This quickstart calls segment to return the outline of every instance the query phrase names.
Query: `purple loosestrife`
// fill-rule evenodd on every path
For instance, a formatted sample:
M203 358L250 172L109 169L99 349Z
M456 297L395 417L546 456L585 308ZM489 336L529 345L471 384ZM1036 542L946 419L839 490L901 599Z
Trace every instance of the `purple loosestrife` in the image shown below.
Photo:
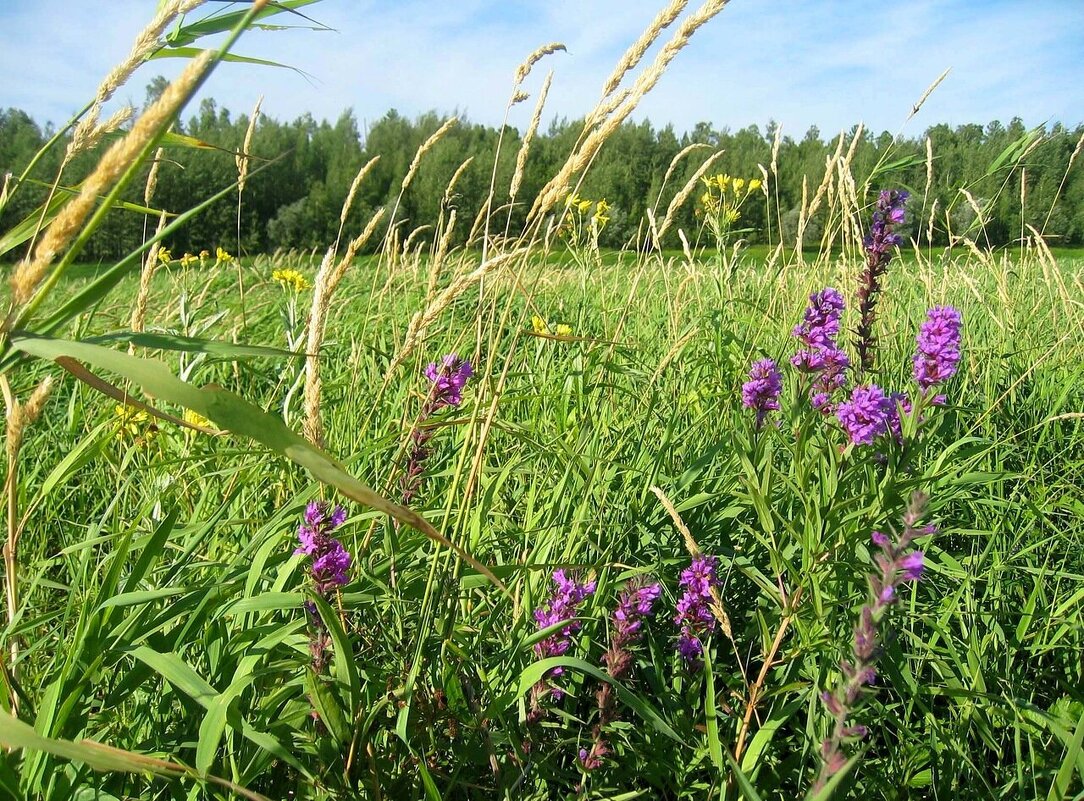
M332 537L331 533L343 524L346 518L346 510L340 505L333 506L325 501L314 501L308 504L298 531L299 547L295 549L295 554L308 556L312 559L311 574L314 590L321 596L327 598L338 588L349 582L347 573L353 560L339 540ZM306 608L313 620L309 645L314 670L319 674L327 663L327 652L330 642L326 627L321 619L315 603L306 603Z
M424 425L431 416L445 407L457 407L461 404L464 387L473 373L470 362L459 358L456 353L444 355L439 363L431 363L424 369L424 375L431 383L427 397L410 435L411 445L404 471L400 481L403 503L409 505L424 480L425 464L431 453L429 446L434 431Z
M866 254L866 265L860 276L857 303L860 318L857 333L856 347L859 358L859 366L864 372L873 369L876 342L874 328L878 296L882 288L882 280L893 255L893 248L902 243L902 237L893 230L905 221L904 206L909 196L908 192L901 190L882 190L876 203L869 235L863 240Z
M782 377L775 362L771 359L763 359L753 363L749 372L749 380L742 385L742 400L744 407L756 410L756 429L760 429L768 412L780 409L779 399L782 389Z
M823 691L821 698L834 721L830 735L823 741L821 749L822 767L814 788L814 793L824 786L830 778L841 770L848 760L842 746L846 741L860 739L868 733L864 725L847 725L863 693L877 678L875 663L879 655L878 626L897 597L898 590L904 583L917 581L922 577L924 565L923 552L910 547L916 538L936 533L933 527L917 528L926 504L926 497L921 493L915 492L903 516L904 530L895 541L883 532L873 532L872 541L880 550L875 559L878 571L868 577L870 592L869 599L861 610L859 622L855 627L851 658L841 661L842 681L833 692Z
M581 629L581 623L575 619L580 604L595 591L596 585L595 581L581 581L579 577L559 569L554 571L552 577L557 588L544 607L534 610L535 622L540 630L562 623L565 625L534 645L537 658L542 659L564 655L571 647L573 635ZM563 697L563 690L551 684L551 680L563 674L563 668L557 667L548 671L532 690L531 707L528 720L535 723L544 713L542 702L547 693L555 701Z
M802 372L811 375L810 395L812 406L825 414L830 414L833 410L831 399L834 392L844 385L850 361L846 353L839 348L836 341L840 328L840 318L845 305L842 295L836 290L830 287L810 295L809 304L804 314L802 322L793 329L792 334L806 347L791 358L792 365Z
M849 400L839 404L836 413L836 417L854 445L870 445L879 437L889 432L893 418L898 423L896 403L893 397L887 396L880 387L872 384L858 386L853 389Z
M961 357L961 330L962 320L960 312L951 306L938 306L929 310L916 338L917 350L913 358L913 374L915 380L925 393L931 388L951 378L955 373Z
M713 591L718 591L717 557L698 555L693 558L691 565L681 573L680 583L683 593L677 604L677 613L673 621L679 628L677 649L691 669L700 669L703 644L701 637L714 631L717 622L712 607L714 600Z
M657 583L642 584L629 582L619 596L617 605L611 617L609 650L601 657L607 673L616 680L625 680L631 675L634 664L632 648L642 637L644 621L652 615L654 605L661 594L661 585ZM580 761L585 770L594 770L602 765L604 758L610 751L609 745L604 736L604 727L616 719L612 684L602 683L596 695L599 712L599 717L592 733L593 740L591 749L580 749L579 754Z

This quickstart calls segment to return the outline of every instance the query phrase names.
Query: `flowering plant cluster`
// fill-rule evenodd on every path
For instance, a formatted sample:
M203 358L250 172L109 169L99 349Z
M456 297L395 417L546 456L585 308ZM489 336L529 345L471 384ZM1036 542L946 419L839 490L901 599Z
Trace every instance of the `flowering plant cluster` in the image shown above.
M586 266L588 257L593 256L597 258L599 254L599 237L611 219L612 206L604 199L594 201L572 193L565 200L565 213L556 234L565 240L574 258L582 265Z
M680 583L683 593L677 604L677 613L674 620L680 631L676 649L690 667L698 668L703 651L703 643L701 638L714 631L717 622L711 607L720 584L717 573L718 559L713 556L698 555L693 558L691 565L681 573Z
M741 208L751 194L763 186L761 179L755 178L748 180L723 174L701 177L705 190L701 195L695 212L703 221L715 240L716 248L721 256L731 235L735 233L735 226L742 217Z
M901 586L921 579L924 567L924 552L910 548L915 539L937 533L933 527L917 528L925 507L926 497L916 492L903 516L904 529L895 539L879 531L872 532L872 541L880 551L875 558L878 572L869 576L869 599L862 609L854 633L851 657L840 662L842 680L835 690L822 692L821 699L833 719L832 730L821 746L822 769L814 788L815 793L848 762L842 747L845 742L863 739L869 731L865 725L848 723L863 693L876 682L877 674L875 664L880 652L878 627L880 623L896 600Z
M403 503L408 505L419 489L424 478L425 465L431 453L429 444L434 432L426 423L435 413L447 407L457 408L462 402L463 391L473 372L470 362L459 357L455 352L444 356L439 363L431 363L424 369L424 375L430 383L429 391L418 418L410 434L411 446L404 471L400 481Z
M582 624L576 618L580 604L596 590L596 581L581 581L580 577L559 569L553 572L552 579L556 588L546 605L534 611L534 619L539 629L543 630L559 624L565 624L534 645L535 655L540 659L564 655L571 647L573 635L580 630ZM554 701L563 697L563 692L558 686L551 684L553 679L563 674L563 668L557 667L550 670L532 689L531 706L531 720L535 721L541 718L543 711L541 704L546 694Z
M902 441L903 416L913 413L912 397L902 392L888 392L872 382L853 386L846 397L837 400L838 394L846 389L850 359L836 342L845 305L841 294L831 287L812 294L802 320L791 333L804 346L790 360L804 377L811 405L823 414L833 414L853 445L872 446L879 438L890 436L897 441ZM944 403L944 395L933 395L930 390L954 376L961 357L961 314L950 305L931 308L916 337L917 349L913 359L913 374L922 402L935 405ZM783 383L773 360L763 359L754 363L742 388L743 406L755 410L758 430L770 411L777 410Z
M572 329L569 325L560 323L556 324L552 327L548 324L545 319L538 315L532 315L531 319L532 333L543 336L551 336L564 337L573 335Z

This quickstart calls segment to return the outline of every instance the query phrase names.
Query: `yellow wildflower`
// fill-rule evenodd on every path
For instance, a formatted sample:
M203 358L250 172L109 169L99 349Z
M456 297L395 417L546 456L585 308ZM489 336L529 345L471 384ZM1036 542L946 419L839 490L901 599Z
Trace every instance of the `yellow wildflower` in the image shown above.
M199 259L201 263L205 261L209 258L210 254L208 250L202 249L199 253Z
M745 185L745 180L741 178L734 178L732 184L735 195L740 194Z
M149 414L145 410L118 403L115 407L115 414L120 424L116 434L117 439L123 440L129 438L139 444L145 444L154 438L158 432L158 427L153 422Z
M531 322L533 333L538 334L545 335L549 334L549 330L544 319L537 315L532 315Z
M232 254L230 254L220 246L216 248L216 263L227 263L233 260Z
M610 218L607 213L612 207L604 199L600 199L595 206L595 212L592 218L593 223L600 229L604 227L609 222Z
M565 324L558 324L555 329L558 336L572 336L572 329L569 325Z
M285 289L291 289L296 292L302 291L311 287L311 284L303 274L296 270L288 268L274 270L272 274L272 279L277 282Z
M741 214L737 209L731 208L727 208L724 214L725 220L728 224L736 222L740 218Z
M190 425L202 428L214 428L212 422L200 414L190 409L185 409L183 416L183 420ZM188 433L194 433L189 430Z
M181 266L187 268L191 264L197 260L195 256L191 253L185 252L180 259Z
M762 187L762 183L761 179L754 178L749 181L748 190L749 194L750 193Z
M164 264L168 263L172 260L172 256L170 250L166 248L159 248L157 252L157 256L158 260Z

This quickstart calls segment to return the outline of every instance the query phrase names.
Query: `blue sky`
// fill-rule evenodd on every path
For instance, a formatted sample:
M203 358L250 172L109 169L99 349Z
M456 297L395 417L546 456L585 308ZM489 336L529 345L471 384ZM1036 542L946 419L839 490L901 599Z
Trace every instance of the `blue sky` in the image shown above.
M1059 120L1071 126L1084 121L1084 0L915 0L879 4L861 0L735 0L691 41L636 115L685 130L702 120L733 129L777 119L791 136L800 137L811 124L827 136L861 121L873 129L916 135L932 123L984 122L1020 116L1029 125ZM392 107L411 116L431 109L462 112L475 121L496 124L502 119L514 69L526 54L545 42L562 41L569 50L546 59L527 86L535 91L548 66L556 71L546 118L580 116L592 107L615 62L663 4L663 0L326 0L304 10L335 31L251 32L235 52L289 63L309 73L225 64L203 91L237 113L247 112L262 93L265 113L286 120L305 112L332 119L351 106L364 126ZM22 107L39 120L63 121L92 95L100 78L127 53L136 33L154 13L155 0L0 0L0 106ZM117 97L140 105L147 81L155 74L175 75L181 63L164 59L143 67ZM902 128L912 104L945 68L953 70L916 119ZM510 123L523 128L533 108L530 101L515 108Z

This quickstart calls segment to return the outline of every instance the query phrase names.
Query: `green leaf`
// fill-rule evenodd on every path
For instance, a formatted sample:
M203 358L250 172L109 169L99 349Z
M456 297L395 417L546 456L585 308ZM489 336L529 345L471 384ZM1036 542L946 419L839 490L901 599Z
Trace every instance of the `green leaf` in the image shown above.
M582 660L569 657L552 657L532 663L521 673L516 697L524 695L549 671L557 667L575 670L593 677L612 686L620 699L624 703L660 732L677 743L685 744L685 740L681 738L649 703L601 670L593 665Z
M387 514L404 524L414 528L455 553L486 577L507 595L506 587L492 572L459 546L449 541L418 513L384 498L347 472L342 465L287 427L279 417L267 413L240 397L215 385L199 388L180 380L161 361L139 358L86 342L74 342L18 333L11 336L12 346L30 355L63 363L65 359L74 359L117 374L131 381L156 398L188 408L213 421L221 428L250 438L293 461L322 482L335 488L356 502Z

